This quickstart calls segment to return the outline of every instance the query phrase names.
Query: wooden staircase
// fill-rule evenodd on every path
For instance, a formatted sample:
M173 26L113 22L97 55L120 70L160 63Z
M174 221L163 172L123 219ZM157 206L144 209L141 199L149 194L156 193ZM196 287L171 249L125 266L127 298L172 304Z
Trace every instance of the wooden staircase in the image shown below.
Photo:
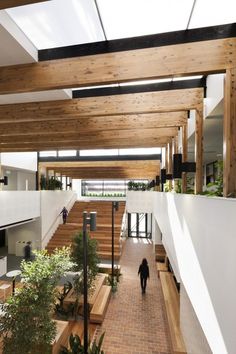
M97 230L93 232L89 232L91 238L98 240L98 253L101 259L111 259L111 235L112 213L112 202L105 201L92 201L90 202L76 202L70 212L67 219L67 223L60 225L49 242L46 248L50 254L55 248L59 248L70 245L75 233L82 231L82 221L83 211L97 211ZM125 208L125 202L119 202L119 210L114 212L114 255L116 260L119 260L121 253L120 234L123 216Z

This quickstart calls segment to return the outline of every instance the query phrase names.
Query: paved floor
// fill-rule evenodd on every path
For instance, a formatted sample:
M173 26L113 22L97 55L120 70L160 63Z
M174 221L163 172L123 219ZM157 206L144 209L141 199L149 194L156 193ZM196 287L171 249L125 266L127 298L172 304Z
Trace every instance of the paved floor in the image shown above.
M128 239L125 244L122 257L120 262L122 275L118 290L112 297L100 332L106 331L103 345L103 349L106 354L171 354L169 333L167 327L167 322L165 313L163 296L161 290L160 282L157 276L153 252L153 247L149 240L141 239ZM142 295L140 285L139 278L137 274L139 265L144 256L148 260L150 271L150 280L147 285L146 294Z

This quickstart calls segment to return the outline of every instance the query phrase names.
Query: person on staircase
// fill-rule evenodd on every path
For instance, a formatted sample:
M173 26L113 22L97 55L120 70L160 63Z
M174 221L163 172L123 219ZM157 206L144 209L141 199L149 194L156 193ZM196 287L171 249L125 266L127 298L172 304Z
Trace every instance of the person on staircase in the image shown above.
M142 262L139 267L138 274L139 276L140 274L140 281L142 293L144 294L146 290L147 278L149 278L149 268L148 263L146 258L143 258Z
M64 206L60 214L59 215L63 214L62 215L63 221L63 224L66 224L68 213L68 211L65 206Z

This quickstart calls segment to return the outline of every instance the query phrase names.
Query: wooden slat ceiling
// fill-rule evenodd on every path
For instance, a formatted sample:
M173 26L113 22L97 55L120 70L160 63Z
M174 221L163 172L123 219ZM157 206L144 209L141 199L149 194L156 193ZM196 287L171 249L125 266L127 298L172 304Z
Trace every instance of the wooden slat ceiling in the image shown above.
M36 3L47 1L49 0L0 0L0 10L2 10L8 8L20 6Z
M154 79L168 77L204 74L223 72L228 68L234 67L236 55L236 38L226 38L213 40L188 43L151 48L132 50L127 51L92 55L66 59L48 61L0 68L0 94L38 91L69 88L141 80Z
M40 171L47 169L49 173L49 171L54 171L54 173L73 178L84 179L94 179L99 178L106 179L113 178L117 179L122 178L126 179L131 178L146 178L151 179L155 178L155 176L160 174L160 161L158 160L144 161L146 160L138 160L136 161L95 161L87 162L83 161L77 162L56 162L40 163L39 166Z

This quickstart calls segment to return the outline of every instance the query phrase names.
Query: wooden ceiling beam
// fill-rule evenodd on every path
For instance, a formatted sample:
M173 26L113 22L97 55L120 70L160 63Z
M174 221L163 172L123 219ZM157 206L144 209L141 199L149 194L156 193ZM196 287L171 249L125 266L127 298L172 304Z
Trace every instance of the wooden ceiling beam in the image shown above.
M150 48L132 50L94 55L84 56L73 58L47 61L27 64L4 67L0 67L0 94L5 94L71 88L114 83L170 77L203 74L207 75L213 73L222 72L233 67L235 62L236 52L236 38L226 38L220 39L179 44Z
M164 138L176 136L178 133L178 127L169 127L167 128L159 128L155 129L151 128L141 129L119 130L114 130L94 131L87 133L80 132L76 133L47 133L35 135L17 135L3 136L2 137L0 133L0 144L11 143L13 140L16 144L19 143L42 143L54 142L56 143L75 141L82 143L85 141L94 140L97 142L106 140L112 142L118 139L131 139L135 140L140 138L140 137L149 139L150 138Z
M45 2L49 0L1 0L0 3L0 10L6 9L9 8L21 6L37 3L41 2Z
M3 123L0 119L0 136L25 135L60 133L67 133L99 131L108 130L139 129L154 128L152 129L168 127L180 127L187 124L187 112L182 111L178 112L173 112L155 113L145 114L123 115L88 118L68 119L47 121Z
M106 168L115 167L125 167L125 168L141 166L141 168L145 168L145 169L150 166L155 167L160 164L160 160L112 160L106 161L108 160L104 160L102 161L51 161L39 162L39 168L44 167L48 169L61 168L72 168L95 167L102 167Z
M3 123L9 122L26 121L49 120L53 119L58 120L76 119L82 117L91 117L134 114L142 114L162 112L167 112L186 111L197 108L202 102L204 97L204 88L194 88L190 89L150 92L109 96L91 97L79 99L68 100L13 104L14 105L0 105L0 121Z
M101 149L124 148L134 148L157 147L161 147L165 146L169 142L170 138L141 138L132 139L134 138L126 139L116 139L113 141L109 140L105 140L99 141L91 139L87 141L75 141L63 142L65 141L57 142L50 142L44 143L40 142L36 143L35 142L29 143L23 143L25 142L17 143L11 142L3 144L0 141L0 152L13 152L17 151L21 152L28 151L39 151L52 150L75 149Z

